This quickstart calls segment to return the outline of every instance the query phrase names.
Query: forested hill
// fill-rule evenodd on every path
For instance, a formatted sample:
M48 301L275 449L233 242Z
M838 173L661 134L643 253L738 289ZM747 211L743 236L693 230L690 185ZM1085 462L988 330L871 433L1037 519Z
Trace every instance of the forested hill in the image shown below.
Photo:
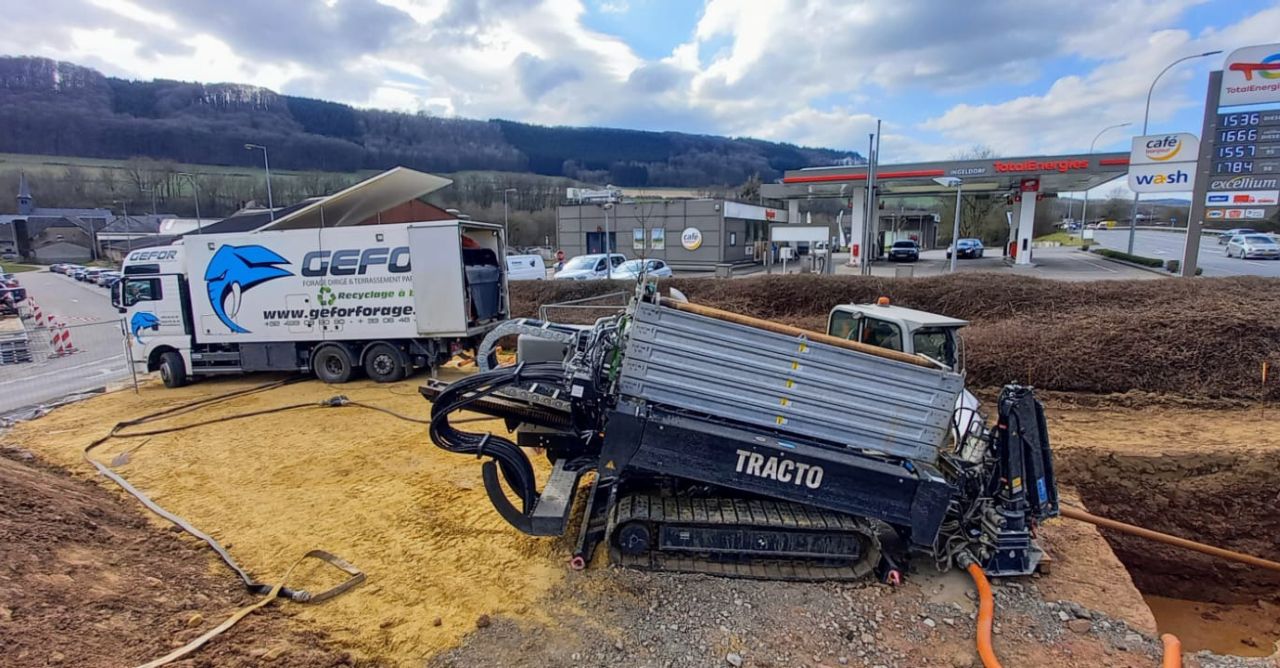
M272 165L285 169L347 171L403 165L427 171L494 170L537 173L624 186L703 186L740 184L756 173L767 182L788 169L862 159L856 153L810 148L771 142L669 132L652 132L599 128L546 127L501 120L483 121L361 109L333 102L283 95L262 88L236 84L203 84L161 80L145 82L106 77L91 68L40 58L0 56L0 152L124 159L140 156L198 164L251 165L261 158L243 149L246 142L269 145Z

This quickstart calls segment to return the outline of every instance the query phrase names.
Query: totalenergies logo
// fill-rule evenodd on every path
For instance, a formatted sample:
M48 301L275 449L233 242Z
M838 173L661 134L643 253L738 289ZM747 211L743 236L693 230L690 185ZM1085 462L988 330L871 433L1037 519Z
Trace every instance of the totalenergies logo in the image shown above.
M1236 62L1229 65L1229 70L1243 73L1246 81L1252 81L1255 71L1262 79L1280 79L1280 53L1274 53L1255 63Z
M1164 137L1147 141L1145 145L1145 154L1148 159L1159 162L1168 161L1175 157L1183 149L1183 142L1181 138L1176 135L1169 135Z

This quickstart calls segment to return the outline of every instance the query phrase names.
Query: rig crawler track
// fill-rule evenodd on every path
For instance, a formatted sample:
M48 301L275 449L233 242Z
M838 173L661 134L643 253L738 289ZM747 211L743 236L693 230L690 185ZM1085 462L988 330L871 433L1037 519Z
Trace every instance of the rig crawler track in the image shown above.
M751 499L708 497L665 497L641 494L622 497L614 508L607 531L612 563L644 570L696 573L747 578L795 581L859 580L872 575L880 559L880 542L874 529L865 519L793 503Z

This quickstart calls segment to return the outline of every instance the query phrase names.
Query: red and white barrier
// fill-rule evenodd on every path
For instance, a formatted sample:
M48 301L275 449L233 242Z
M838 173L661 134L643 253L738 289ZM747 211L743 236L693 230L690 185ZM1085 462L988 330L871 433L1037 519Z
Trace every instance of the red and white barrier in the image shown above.
M53 332L50 343L51 348L53 351L50 357L64 357L79 352L75 347L71 340L70 331L64 323L60 322L51 322L50 328Z
M47 326L47 320L40 307L35 301L35 300L29 297L28 301L33 313L34 326L43 328Z

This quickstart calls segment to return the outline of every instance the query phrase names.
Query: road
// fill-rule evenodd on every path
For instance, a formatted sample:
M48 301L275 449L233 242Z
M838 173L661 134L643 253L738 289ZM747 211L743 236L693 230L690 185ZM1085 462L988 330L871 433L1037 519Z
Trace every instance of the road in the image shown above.
M1280 277L1280 261L1246 260L1225 257L1225 246L1219 244L1217 236L1206 235L1201 238L1198 262L1205 276L1223 276L1252 275L1272 277ZM1185 234L1174 231L1160 231L1138 230L1135 236L1135 254L1155 258L1181 260L1185 243ZM1127 252L1128 230L1095 231L1095 241L1104 247Z
M28 333L36 359L34 363L0 366L0 415L10 414L19 409L54 401L64 396L105 386L129 378L129 372L123 349L123 337L119 324L119 316L110 303L105 289L77 282L72 278L44 271L20 273L18 277L30 296L46 315L51 315L66 325L77 352L63 357L49 357L53 351L49 342L53 331L33 327L32 320L27 320Z
M1063 247L1034 249L1033 254L1034 265L1030 267L1011 267L1001 257L999 248L989 249L982 259L962 259L957 262L957 272L983 272L1014 273L1048 279L1071 281L1114 280L1141 280L1158 278L1157 274L1114 263L1076 249ZM915 277L941 275L949 272L950 263L945 256L945 250L923 251L920 261L913 263L892 263L882 262L874 264L872 274L878 276L893 276L900 270L910 270ZM839 274L855 273L856 269L844 266L848 259L848 253L837 253L835 257Z

